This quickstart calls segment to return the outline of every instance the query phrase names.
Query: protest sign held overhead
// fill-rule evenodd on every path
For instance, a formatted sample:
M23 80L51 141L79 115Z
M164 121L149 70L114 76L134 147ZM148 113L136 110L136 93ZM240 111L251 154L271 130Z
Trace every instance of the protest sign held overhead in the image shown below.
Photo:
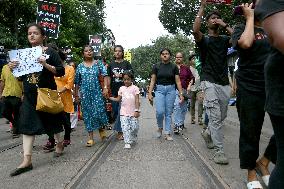
M19 65L15 68L14 68L12 72L15 77L17 77L31 73L38 72L42 71L43 67L38 61L38 59L42 54L42 47L38 46L38 47L29 48L14 50L12 50L8 52L10 61L18 61L19 63ZM46 55L46 59L50 58L48 57L50 56Z
M206 0L207 3L212 3L221 4L225 4L230 5L232 2L232 0Z
M94 50L94 56L101 56L102 40L102 35L89 35L89 43L92 47Z
M46 32L48 37L53 38L58 38L60 21L61 9L61 5L57 3L45 1L38 1L37 14L37 18L36 22L45 28Z

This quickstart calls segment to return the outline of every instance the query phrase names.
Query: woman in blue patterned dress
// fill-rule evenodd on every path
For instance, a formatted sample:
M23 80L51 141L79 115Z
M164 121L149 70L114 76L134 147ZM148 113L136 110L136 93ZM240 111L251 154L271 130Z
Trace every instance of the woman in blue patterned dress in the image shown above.
M87 132L89 133L89 138L87 142L86 146L90 147L94 145L93 134L94 130L99 129L102 140L105 136L105 131L100 128L108 123L108 119L106 113L104 100L103 96L105 96L108 94L107 87L108 79L106 70L102 62L94 60L94 52L91 46L86 45L83 49L83 55L84 61L77 66L75 77L75 98L76 102L79 102L78 91L79 89L81 94L80 98L82 111ZM100 85L98 77L100 74L104 76L104 85L103 90Z

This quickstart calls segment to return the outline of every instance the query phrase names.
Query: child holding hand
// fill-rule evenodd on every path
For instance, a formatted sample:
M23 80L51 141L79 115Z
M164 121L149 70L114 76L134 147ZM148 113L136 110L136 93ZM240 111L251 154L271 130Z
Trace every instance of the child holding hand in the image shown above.
M123 74L123 78L124 86L120 86L118 93L118 97L115 98L113 97L108 98L113 101L121 101L120 117L123 134L124 138L125 146L124 148L129 149L131 148L131 144L132 144L137 141L137 136L139 127L138 122L138 118L140 115L140 111L139 106L140 108L139 96L140 92L138 87L134 85L133 84L134 76L132 72L124 72Z

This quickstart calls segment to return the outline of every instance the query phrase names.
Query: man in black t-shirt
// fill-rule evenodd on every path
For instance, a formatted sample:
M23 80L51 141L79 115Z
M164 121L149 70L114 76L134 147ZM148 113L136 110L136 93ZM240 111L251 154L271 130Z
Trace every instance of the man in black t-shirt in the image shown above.
M258 19L262 21L262 25L268 37L272 47L270 53L270 55L265 65L264 71L265 73L265 78L266 100L265 109L269 114L272 124L275 136L277 147L277 159L275 167L270 177L269 182L269 188L272 189L284 188L284 129L283 125L284 119L284 100L283 96L284 92L284 76L283 72L284 68L284 38L283 33L284 27L283 23L284 15L284 5L283 0L262 0L257 3L255 11L255 14Z
M221 15L216 11L209 13L206 17L206 21L208 29L208 35L205 36L200 30L202 18L206 4L206 0L202 0L201 5L193 26L193 34L196 42L200 49L201 59L202 65L200 77L201 77L201 87L204 92L204 106L209 119L208 128L203 131L202 134L208 148L215 148L216 151L213 159L216 164L228 164L228 160L224 153L223 144L222 122L226 118L227 114L228 103L230 96L230 90L228 74L228 64L226 60L228 46L230 48L230 37L223 35L219 35L219 28L222 27L230 34L234 30L221 20Z

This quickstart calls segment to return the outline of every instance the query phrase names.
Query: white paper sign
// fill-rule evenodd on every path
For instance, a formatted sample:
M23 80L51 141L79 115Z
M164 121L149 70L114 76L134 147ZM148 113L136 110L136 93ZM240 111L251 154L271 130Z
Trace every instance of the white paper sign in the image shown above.
M43 67L38 61L38 59L42 54L42 47L38 46L38 47L29 48L14 50L9 51L9 55L10 61L18 61L19 63L19 65L18 66L14 68L12 72L15 77L17 77L28 74L42 71Z

